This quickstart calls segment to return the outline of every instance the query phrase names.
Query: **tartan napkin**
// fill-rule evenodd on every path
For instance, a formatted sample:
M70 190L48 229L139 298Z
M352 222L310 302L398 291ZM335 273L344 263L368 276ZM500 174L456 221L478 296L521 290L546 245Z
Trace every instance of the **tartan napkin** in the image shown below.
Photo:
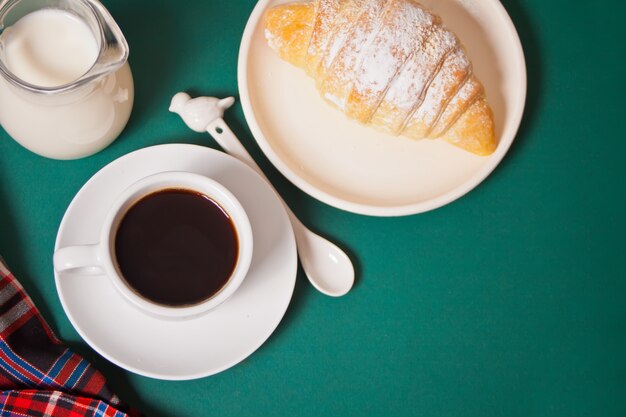
M11 416L48 417L127 417L140 415L135 411L130 411L107 386L104 376L96 370L83 358L69 350L53 333L21 285L12 274L0 256L0 417Z

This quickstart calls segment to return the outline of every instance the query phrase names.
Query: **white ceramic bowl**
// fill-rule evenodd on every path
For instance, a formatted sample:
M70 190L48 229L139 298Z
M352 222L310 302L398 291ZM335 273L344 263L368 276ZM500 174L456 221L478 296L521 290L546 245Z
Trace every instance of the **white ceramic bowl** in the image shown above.
M401 137L393 137L359 125L325 103L316 91L314 83L303 71L281 60L267 45L264 38L263 17L265 9L284 0L260 0L250 18L244 33L239 56L238 81L244 113L254 137L265 154L281 173L303 191L332 206L355 213L376 216L397 216L414 214L438 208L459 198L481 183L495 168L504 157L515 137L521 121L525 105L527 81L524 55L517 32L505 9L498 0L422 0L423 4L442 17L445 24L456 33L463 42L472 61L475 72L485 86L487 97L494 114L499 145L495 153L488 157L478 157L439 140L414 141Z

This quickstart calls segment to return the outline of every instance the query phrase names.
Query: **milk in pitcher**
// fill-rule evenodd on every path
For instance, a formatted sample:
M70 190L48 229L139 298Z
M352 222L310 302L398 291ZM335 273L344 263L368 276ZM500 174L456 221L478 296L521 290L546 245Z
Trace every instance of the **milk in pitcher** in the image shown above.
M18 142L27 148L41 155L58 159L73 159L93 154L110 144L121 132L127 123L133 103L133 81L129 66L125 61L115 70L89 79L85 77L98 65L98 60L102 58L105 41L97 30L97 19L87 20L79 14L66 9L47 7L26 14L2 31L0 37L0 59L9 80L0 78L0 122L6 131ZM87 3L80 0L75 3Z

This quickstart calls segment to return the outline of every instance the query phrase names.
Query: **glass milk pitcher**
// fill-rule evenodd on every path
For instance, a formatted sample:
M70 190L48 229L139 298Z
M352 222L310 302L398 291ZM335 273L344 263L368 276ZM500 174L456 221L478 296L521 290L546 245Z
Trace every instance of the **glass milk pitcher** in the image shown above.
M96 153L114 141L125 127L131 112L134 95L133 79L127 61L129 50L128 45L120 29L104 6L96 0L0 0L0 124L12 138L31 151L46 157L58 159L76 159Z

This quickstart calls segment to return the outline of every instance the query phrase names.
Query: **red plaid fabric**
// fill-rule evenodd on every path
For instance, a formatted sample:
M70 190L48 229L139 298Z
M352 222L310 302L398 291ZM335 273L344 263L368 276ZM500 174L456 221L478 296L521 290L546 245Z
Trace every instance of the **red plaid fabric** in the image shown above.
M0 257L0 417L10 416L47 417L120 417L140 415L130 410L110 391L102 374L96 370L83 358L72 352L61 343L53 333L19 283Z

